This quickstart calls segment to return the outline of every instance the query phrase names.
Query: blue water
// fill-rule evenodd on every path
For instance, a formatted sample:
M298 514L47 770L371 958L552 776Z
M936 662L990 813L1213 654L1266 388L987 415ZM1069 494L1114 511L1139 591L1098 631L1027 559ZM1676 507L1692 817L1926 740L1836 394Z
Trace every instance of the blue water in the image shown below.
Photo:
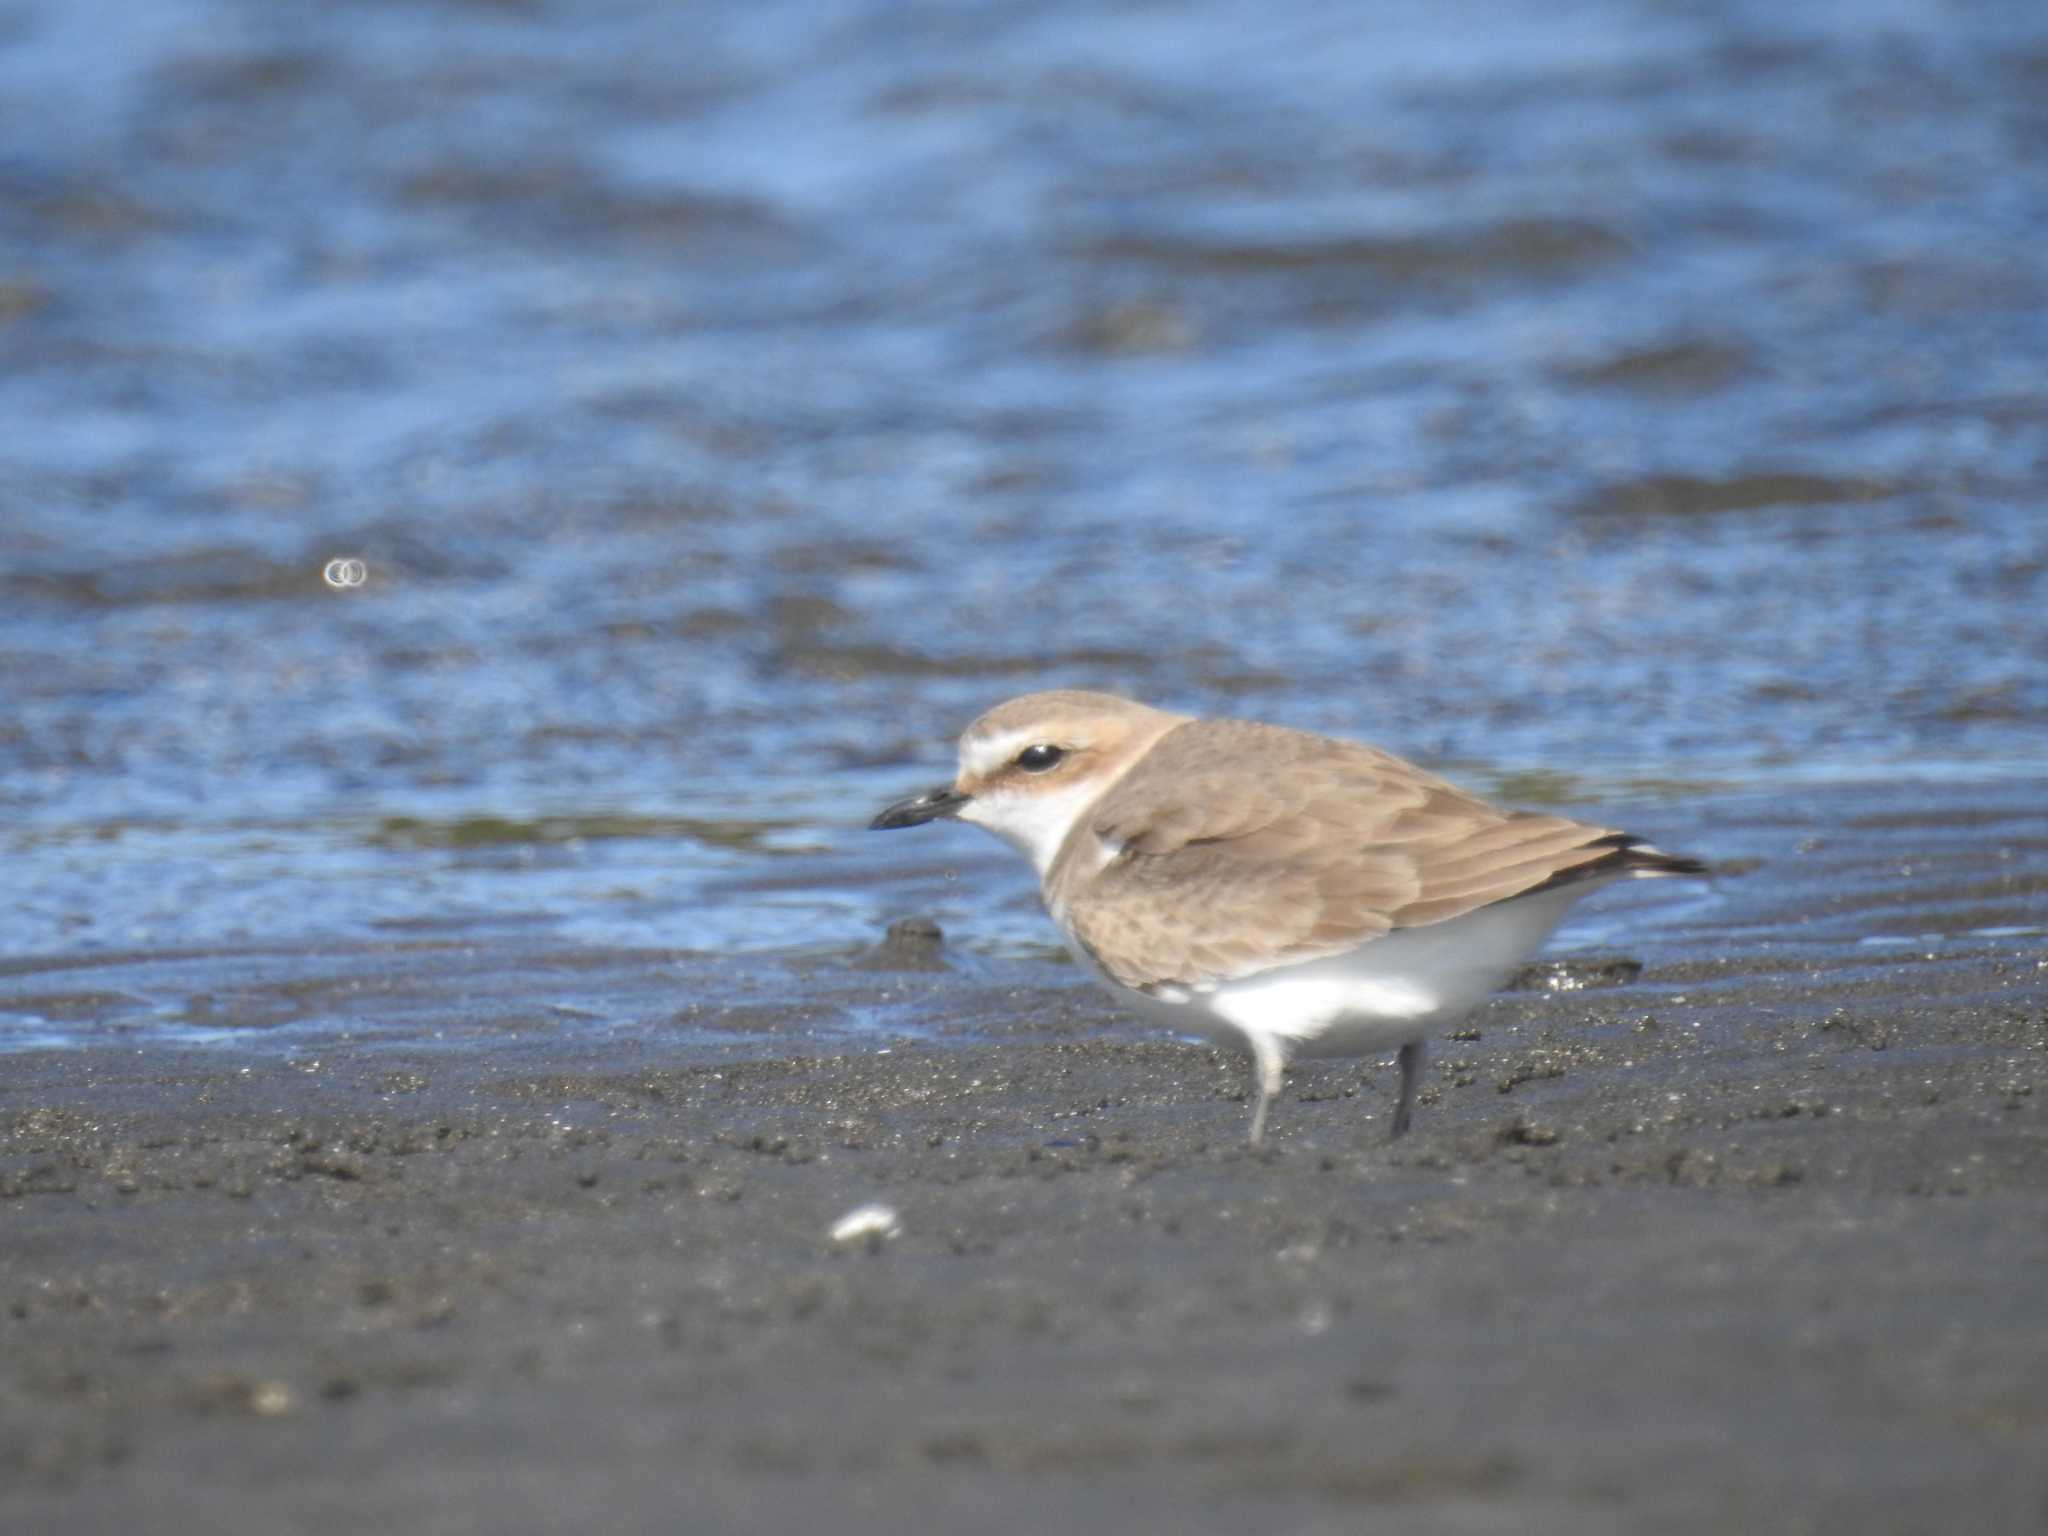
M746 6L10 0L0 14L0 960L17 994L85 996L114 957L273 949L314 957L402 939L717 956L826 954L871 940L891 915L936 907L970 948L1019 955L1044 938L1018 873L965 840L865 839L872 807L945 771L947 738L990 701L1039 685L1083 685L1368 737L1510 797L1584 806L1811 786L2039 776L2048 714L2048 13L2036 4L1658 4ZM92 1037L111 1017L205 1019L199 981L104 986L138 1004L14 1010L15 1043ZM365 562L360 588L322 583L339 557Z

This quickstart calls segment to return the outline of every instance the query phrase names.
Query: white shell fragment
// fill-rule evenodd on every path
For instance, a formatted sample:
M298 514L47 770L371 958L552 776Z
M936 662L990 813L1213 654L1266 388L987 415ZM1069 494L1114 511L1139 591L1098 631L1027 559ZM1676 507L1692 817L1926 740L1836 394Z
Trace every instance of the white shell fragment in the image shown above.
M853 1208L830 1227L829 1236L834 1243L844 1245L867 1244L872 1248L901 1234L901 1222L895 1209L885 1204L872 1203Z

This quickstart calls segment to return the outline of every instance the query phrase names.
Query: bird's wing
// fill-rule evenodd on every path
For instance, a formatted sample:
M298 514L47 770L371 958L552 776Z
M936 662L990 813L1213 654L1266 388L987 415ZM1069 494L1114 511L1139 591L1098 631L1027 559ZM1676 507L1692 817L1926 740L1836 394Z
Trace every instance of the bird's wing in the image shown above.
M1371 747L1248 722L1197 721L1175 728L1075 831L1048 881L1048 895L1074 937L1113 979L1132 987L1211 985L1286 964L1342 953L1393 930L1436 923L1535 890L1604 872L1635 845L1626 835L1559 817L1499 810L1412 765Z

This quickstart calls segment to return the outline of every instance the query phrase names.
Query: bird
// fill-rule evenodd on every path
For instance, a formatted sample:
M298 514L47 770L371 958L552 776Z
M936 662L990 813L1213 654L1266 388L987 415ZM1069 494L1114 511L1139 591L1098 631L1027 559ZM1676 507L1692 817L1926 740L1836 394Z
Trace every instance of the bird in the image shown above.
M1113 996L1177 1032L1250 1053L1256 1096L1249 1141L1258 1146L1290 1059L1397 1053L1400 1081L1390 1140L1408 1132L1428 1037L1477 1009L1542 945L1577 900L1614 880L1708 874L1701 860L1668 854L1629 833L1549 814L1500 808L1393 754L1363 743L1255 721L1182 715L1107 693L1063 689L1016 696L985 711L960 735L955 779L886 806L869 825L887 831L954 819L983 827L1025 853L1040 880L1043 903L1073 954Z

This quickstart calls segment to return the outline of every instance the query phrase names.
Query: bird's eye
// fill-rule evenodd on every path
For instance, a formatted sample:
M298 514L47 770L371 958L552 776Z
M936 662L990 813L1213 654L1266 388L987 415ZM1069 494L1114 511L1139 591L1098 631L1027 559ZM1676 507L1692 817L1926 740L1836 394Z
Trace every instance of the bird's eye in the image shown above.
M1049 770L1062 760L1065 755L1065 750L1055 745L1042 743L1029 746L1019 753L1015 760L1016 765L1028 772L1039 773Z

